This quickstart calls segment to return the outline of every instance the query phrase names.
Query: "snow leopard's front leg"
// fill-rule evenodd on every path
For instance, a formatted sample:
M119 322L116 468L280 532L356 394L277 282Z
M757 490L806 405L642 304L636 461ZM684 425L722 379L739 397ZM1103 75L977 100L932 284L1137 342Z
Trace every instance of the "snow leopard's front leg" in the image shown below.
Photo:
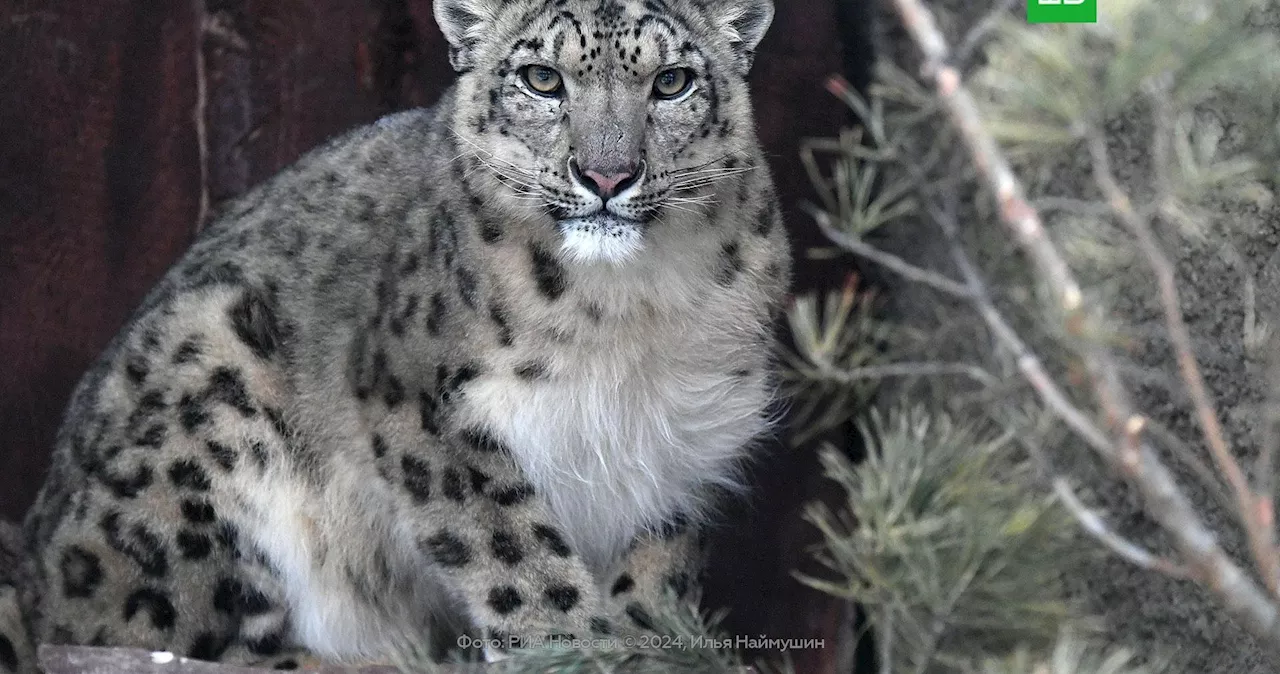
M583 560L572 551L563 532L555 525L548 504L524 477L505 448L481 432L464 432L455 439L447 460L428 462L405 459L402 466L405 487L413 495L417 544L426 562L432 565L448 591L461 601L473 626L485 635L503 642L509 637L566 633L582 639L601 632L607 610L605 598Z

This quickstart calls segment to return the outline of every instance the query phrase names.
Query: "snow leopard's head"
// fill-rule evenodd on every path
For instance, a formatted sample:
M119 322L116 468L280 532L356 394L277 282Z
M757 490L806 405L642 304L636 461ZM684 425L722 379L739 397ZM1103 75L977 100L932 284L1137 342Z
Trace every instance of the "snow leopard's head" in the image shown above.
M453 130L468 171L484 180L491 197L518 217L550 219L563 235L562 250L568 257L586 261L628 259L643 247L648 228L673 220L702 217L717 204L727 203L757 152L753 117L745 80L757 46L774 17L770 0L435 0L435 17L451 46L451 62L460 73Z

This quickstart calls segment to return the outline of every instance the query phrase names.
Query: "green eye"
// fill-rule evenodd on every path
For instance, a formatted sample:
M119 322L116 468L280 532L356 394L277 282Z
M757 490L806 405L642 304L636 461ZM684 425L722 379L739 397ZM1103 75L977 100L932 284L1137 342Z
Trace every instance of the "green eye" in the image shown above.
M691 72L685 68L672 68L660 72L655 79L653 88L656 98L667 100L676 98L687 92L692 85L693 79Z
M563 81L560 73L553 69L543 66L534 65L526 67L523 71L523 77L527 85L536 93L546 96L555 96L563 89Z

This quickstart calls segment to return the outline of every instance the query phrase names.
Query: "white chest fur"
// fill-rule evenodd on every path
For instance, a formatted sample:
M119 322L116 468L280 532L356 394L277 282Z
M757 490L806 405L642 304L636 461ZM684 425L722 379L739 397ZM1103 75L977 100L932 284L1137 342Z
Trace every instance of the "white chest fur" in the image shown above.
M486 425L512 448L519 464L549 506L574 547L594 569L610 567L641 527L657 524L675 511L698 512L706 483L733 483L735 465L749 441L764 429L763 410L768 398L757 372L745 377L742 345L696 330L644 342L608 339L588 345L575 344L553 355L548 378L528 383L511 376L482 376L464 390L467 415Z

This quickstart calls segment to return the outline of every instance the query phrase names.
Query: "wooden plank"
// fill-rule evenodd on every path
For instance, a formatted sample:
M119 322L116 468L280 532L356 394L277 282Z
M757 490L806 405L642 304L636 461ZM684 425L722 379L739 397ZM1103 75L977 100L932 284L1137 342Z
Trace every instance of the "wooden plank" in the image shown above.
M178 656L168 652L155 652L142 649L104 648L73 646L46 646L39 647L37 659L44 674L259 674L276 670L212 663ZM352 666L348 667L304 665L297 670L322 674L399 674L400 670L386 665ZM501 664L468 663L436 665L432 674L478 674L505 670ZM756 674L755 668L743 667L740 674Z
M37 657L39 665L46 674L259 674L274 670L214 663L177 656L168 652L155 652L142 649L106 648L44 645L39 648ZM399 670L389 666L341 667L325 666L321 667L305 667L299 671L315 672L319 674L398 674ZM481 667L448 666L439 668L440 674L460 674L485 671Z

